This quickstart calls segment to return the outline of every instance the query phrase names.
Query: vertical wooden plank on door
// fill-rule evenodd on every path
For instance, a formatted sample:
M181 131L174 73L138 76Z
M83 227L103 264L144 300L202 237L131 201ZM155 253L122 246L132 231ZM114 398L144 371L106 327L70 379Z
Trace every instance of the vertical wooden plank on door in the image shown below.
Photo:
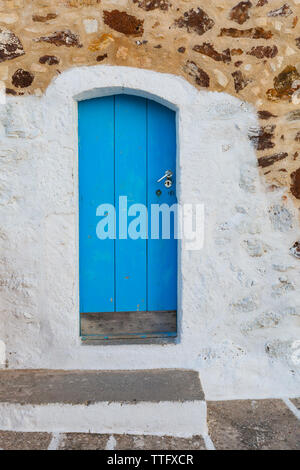
M119 210L119 196L127 196L128 207L134 204L146 204L147 171L146 164L147 151L146 138L146 115L147 103L145 99L127 95L116 95L115 100L115 195L117 214ZM117 236L115 248L115 257L116 263L115 267L116 311L120 312L131 311L146 311L146 283L147 279L146 260L146 239L119 239ZM128 217L128 225L135 218Z
M106 203L114 204L114 97L107 97L78 102L79 125L79 266L80 288L80 313L105 312L114 312L114 239L101 240L97 238L96 231L97 224L101 218L96 216L97 207L101 204Z
M153 101L149 100L148 105L148 199L149 209L151 204L164 204L171 206L177 202L176 193L176 119L175 112ZM177 240L174 239L174 229L173 216L171 213L171 224L170 239L162 239L162 235L161 231L162 225L160 219L160 228L159 239L151 239L149 234L148 249L148 311L177 310ZM166 170L171 170L173 174L172 180L173 182L172 187L168 189L164 186L164 180L157 184L157 180L165 174Z

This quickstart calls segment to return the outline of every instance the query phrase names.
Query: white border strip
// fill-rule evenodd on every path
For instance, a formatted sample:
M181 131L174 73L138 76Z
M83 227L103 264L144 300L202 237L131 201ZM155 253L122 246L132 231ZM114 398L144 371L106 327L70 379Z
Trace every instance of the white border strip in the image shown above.
M61 442L63 441L64 435L59 433L53 433L52 436L52 438L48 447L48 450L58 450Z
M117 444L116 440L113 435L110 435L106 444L105 450L115 450L116 444Z
M208 434L205 434L201 437L203 437L205 444L207 450L216 450L215 446L214 446L213 442Z
M282 399L282 400L294 415L300 420L300 412L297 408L290 400L291 399Z
M0 403L0 429L4 431L63 433L72 432L106 434L137 434L162 436L166 435L178 437L189 437L207 434L206 411L206 403L202 401L192 402L163 402L155 403L145 402L136 404L103 402L90 405L51 404L47 405L27 405ZM52 447L58 444L59 436L54 434L52 438Z

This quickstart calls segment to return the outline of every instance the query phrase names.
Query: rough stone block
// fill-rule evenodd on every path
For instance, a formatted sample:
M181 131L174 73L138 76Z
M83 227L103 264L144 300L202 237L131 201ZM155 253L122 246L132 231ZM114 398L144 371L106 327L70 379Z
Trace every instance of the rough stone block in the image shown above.
M300 425L297 419L281 400L234 400L232 401L208 402L208 423L209 433L217 450L300 450Z

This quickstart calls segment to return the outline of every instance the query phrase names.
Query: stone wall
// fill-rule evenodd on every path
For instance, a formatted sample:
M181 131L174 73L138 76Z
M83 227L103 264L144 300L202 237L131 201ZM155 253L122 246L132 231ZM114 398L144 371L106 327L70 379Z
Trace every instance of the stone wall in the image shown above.
M300 199L300 130L299 126L300 80L299 52L300 44L300 0L251 0L246 1L222 0L209 2L202 0L113 0L1 0L0 5L0 77L8 94L13 95L42 94L54 77L70 67L85 65L105 64L130 66L181 75L199 89L225 91L255 105L261 125L250 130L250 137L256 149L260 169L272 189L283 186L298 208Z

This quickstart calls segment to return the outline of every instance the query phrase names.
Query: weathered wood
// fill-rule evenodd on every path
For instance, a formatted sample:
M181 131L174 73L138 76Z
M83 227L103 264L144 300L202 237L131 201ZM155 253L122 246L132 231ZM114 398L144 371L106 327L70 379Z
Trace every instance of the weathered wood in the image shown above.
M81 313L81 336L100 336L109 339L122 339L156 337L161 337L176 336L177 326L177 316L176 311L150 312L115 312L93 313Z
M129 336L119 337L111 339L111 338L107 339L107 337L95 336L82 336L81 338L82 346L113 346L128 345L132 346L139 345L168 345L172 344L174 345L178 343L178 336L174 333L175 336L161 336L157 337L153 336L142 337Z

